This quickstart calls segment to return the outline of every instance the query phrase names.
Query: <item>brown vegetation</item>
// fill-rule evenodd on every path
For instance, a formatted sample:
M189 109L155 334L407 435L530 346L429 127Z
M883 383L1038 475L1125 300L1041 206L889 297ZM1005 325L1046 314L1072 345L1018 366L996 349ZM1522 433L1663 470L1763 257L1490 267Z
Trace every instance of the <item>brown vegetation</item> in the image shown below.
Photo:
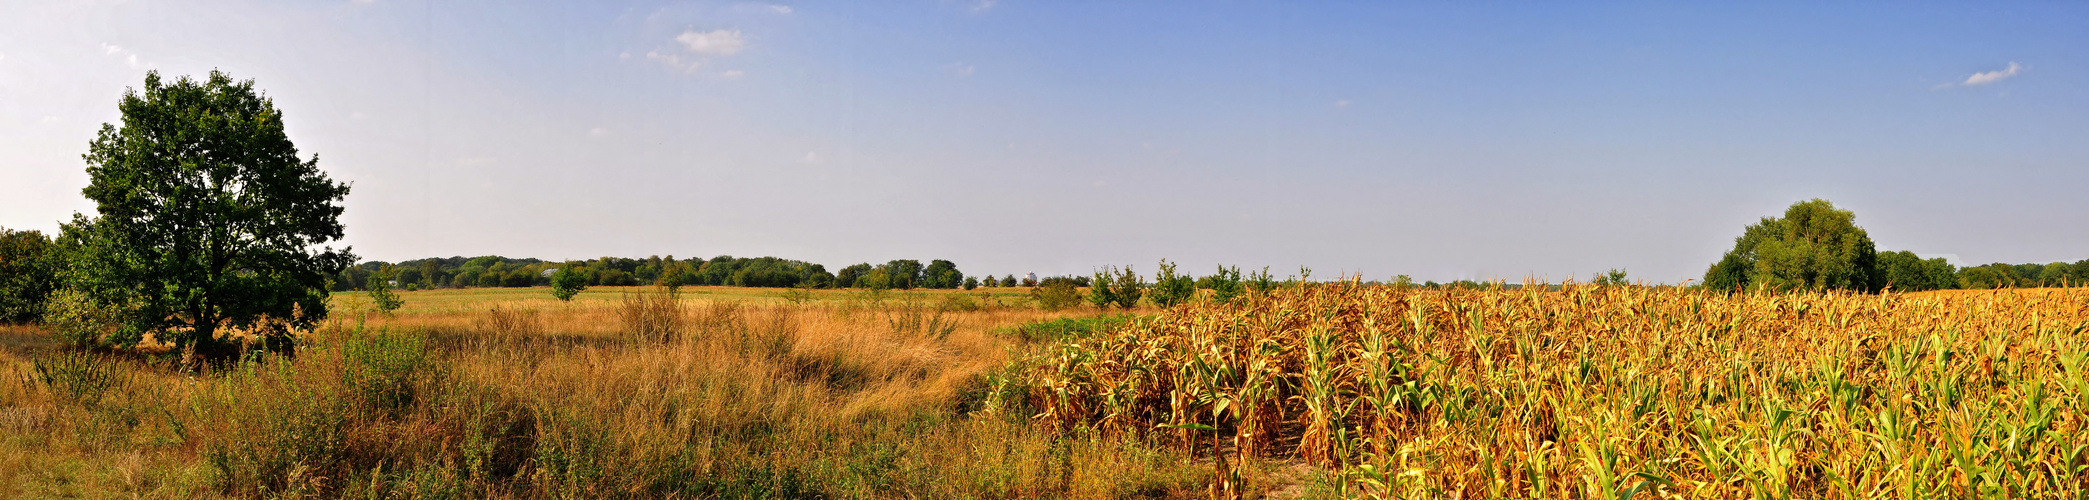
M888 296L869 302L836 294L803 305L732 295L662 295L594 291L569 304L543 299L405 295L409 305L393 316L339 312L294 360L258 358L221 373L185 375L165 362L66 352L29 340L30 329L9 329L0 369L0 496L304 496L389 498L512 497L880 497L979 498L1173 496L1197 493L1206 476L1180 456L1135 439L1037 432L1022 412L980 412L992 376L1025 348L994 330L1061 315L1036 309L974 304L965 312L928 297Z
M1215 496L1231 496L1229 463L1293 456L1339 470L1349 494L1425 498L1624 498L1636 494L1698 498L2081 498L2089 491L2089 428L2083 418L2089 402L2089 290L2067 290L1925 294L1727 294L1675 288L1570 286L1562 290L1415 290L1338 283L1287 287L1226 305L1198 304L1125 323L1055 347L1025 378L1041 419L1064 428L1091 426L1104 433L1161 436L1183 452L1217 456Z

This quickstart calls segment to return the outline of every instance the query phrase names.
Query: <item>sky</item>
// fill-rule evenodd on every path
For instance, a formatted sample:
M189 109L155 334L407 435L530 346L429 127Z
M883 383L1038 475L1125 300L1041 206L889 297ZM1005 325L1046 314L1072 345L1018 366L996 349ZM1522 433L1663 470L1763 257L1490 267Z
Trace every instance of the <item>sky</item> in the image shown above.
M777 256L839 266L896 259L951 259L967 274L1085 274L1109 264L1151 273L1162 258L1202 275L1221 264L1317 277L1585 280L1609 268L1658 284L1699 278L1746 226L1797 201L1823 197L1852 212L1882 250L1907 250L1964 264L2076 261L2089 252L2089 3L1632 2L1078 2L1009 0L853 2L368 2L0 1L0 227L52 231L75 212L93 214L81 155L103 123L120 123L116 101L150 72L200 77L215 69L255 82L284 114L290 139L335 180L350 183L343 243L371 261L491 254L559 260L605 256Z

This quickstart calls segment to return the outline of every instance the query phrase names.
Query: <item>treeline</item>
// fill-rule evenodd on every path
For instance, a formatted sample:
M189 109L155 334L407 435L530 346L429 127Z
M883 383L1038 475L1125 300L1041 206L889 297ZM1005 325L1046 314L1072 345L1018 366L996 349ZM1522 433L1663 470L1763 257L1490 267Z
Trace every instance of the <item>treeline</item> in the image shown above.
M2089 285L2089 259L2068 263L2064 262L2015 264L1997 263L1959 268L1940 258L1922 259L1907 251L1880 253L1878 259L1884 284L1898 291L1919 291L1949 289L1987 289L2008 288L2075 287Z
M832 273L820 264L774 257L740 258L724 255L708 259L696 258L678 259L671 255L640 258L602 257L596 259L558 262L529 258L518 259L498 256L431 258L394 262L372 261L350 267L335 278L334 291L368 290L374 279L385 279L392 287L410 289L520 287L549 286L554 275L563 268L582 277L586 286L724 286L789 288L971 288L979 286L1014 286L1013 278L967 277L949 260L933 260L926 266L916 259L895 260L879 265L860 263Z
M1907 251L1879 252L1865 230L1855 224L1854 213L1837 208L1827 200L1815 199L1792 204L1781 217L1766 217L1746 227L1733 248L1708 269L1700 285L1708 288L1732 290L1762 288L1789 290L1909 291L2078 286L2089 282L2089 260L2040 264L1990 264L1959 269L1941 258L1922 259Z

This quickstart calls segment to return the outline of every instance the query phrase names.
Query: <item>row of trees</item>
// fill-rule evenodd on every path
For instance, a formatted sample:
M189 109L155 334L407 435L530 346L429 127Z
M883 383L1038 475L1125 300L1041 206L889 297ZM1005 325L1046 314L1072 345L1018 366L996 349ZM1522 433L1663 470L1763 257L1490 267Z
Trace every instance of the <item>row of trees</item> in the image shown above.
M964 275L951 260L931 260L926 266L917 260L894 260L881 265L861 263L830 273L823 265L774 257L738 258L723 255L709 259L695 258L677 259L671 255L640 258L603 257L591 260L559 262L491 256L417 259L394 263L373 261L350 267L335 276L334 291L369 290L375 279L408 289L443 288L549 286L560 270L577 275L585 286L633 286L637 285L911 289L916 288L948 289L981 287L981 279ZM995 279L989 275L987 286L1015 286L1014 277Z
M1922 259L1907 251L1878 252L1865 230L1854 223L1854 213L1837 208L1827 200L1816 199L1795 203L1780 217L1766 217L1747 227L1731 249L1707 270L1701 286L1717 289L1842 290L1873 292L1889 289L1903 291L2079 286L2089 283L2089 260L2017 265L1998 263L1959 269L1941 258Z

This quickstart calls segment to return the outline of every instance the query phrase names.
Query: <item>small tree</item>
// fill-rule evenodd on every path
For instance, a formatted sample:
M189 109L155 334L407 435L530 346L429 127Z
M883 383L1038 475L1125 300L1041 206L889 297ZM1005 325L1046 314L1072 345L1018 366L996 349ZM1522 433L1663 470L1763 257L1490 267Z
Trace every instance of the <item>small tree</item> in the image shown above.
M91 302L120 307L120 327L100 340L122 347L134 346L148 332L204 359L219 359L238 353L235 345L219 335L228 326L262 333L270 349L291 350L290 331L312 327L327 316L328 281L355 260L348 250L320 246L343 237L340 202L350 191L318 169L316 159L302 160L284 131L284 119L271 100L255 90L251 81L239 81L214 70L205 82L182 78L166 85L155 71L147 73L144 91L128 90L120 101L122 126L104 125L84 156L90 181L82 193L97 204L97 218L77 214L64 230L65 245L77 249L64 282Z
M1145 283L1142 276L1133 271L1130 265L1120 269L1109 267L1095 272L1088 300L1099 308L1117 307L1121 309L1129 309L1134 308L1145 293Z
M976 289L980 286L981 280L976 277L966 277L962 288L967 291Z
M1220 304L1226 304L1245 293L1246 290L1238 267L1218 266L1216 273L1204 280L1213 291L1212 300Z
M387 315L403 306L404 301L393 291L391 281L397 273L390 266L386 266L368 279L367 294L379 312Z
M1089 292L1086 296L1087 302L1099 309L1107 309L1117 303L1114 285L1116 275L1113 268L1107 268L1103 270L1097 270L1094 274Z
M551 292L553 296L564 302L568 302L587 287L587 279L583 272L577 269L575 264L569 262L555 271L551 279Z
M1274 279L1267 266L1260 271L1255 273L1251 273L1246 281L1247 287L1257 293L1267 293L1281 284L1280 282Z
M1195 278L1177 273L1175 264L1162 259L1159 265L1160 269L1156 277L1156 281L1150 295L1150 300L1157 306L1166 308L1189 301L1196 295Z
M669 269L661 273L656 281L656 285L663 287L671 294L678 293L680 287L684 285L685 276L678 267L670 267Z
M1604 273L1600 274L1596 276L1594 283L1599 286L1621 286L1630 284L1626 271L1619 269L1612 269Z

